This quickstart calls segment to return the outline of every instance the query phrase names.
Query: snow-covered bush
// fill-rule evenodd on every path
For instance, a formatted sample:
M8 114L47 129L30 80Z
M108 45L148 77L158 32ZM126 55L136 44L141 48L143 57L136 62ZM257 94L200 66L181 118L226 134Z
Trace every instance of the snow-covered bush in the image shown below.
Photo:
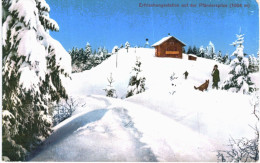
M107 87L103 90L106 92L106 96L108 97L112 97L117 98L116 91L112 84L114 81L112 75L112 73L111 73L109 78L107 78L107 79L109 83L109 85L107 85Z
M54 126L58 124L68 118L71 117L72 113L79 107L79 102L75 99L71 97L66 100L62 100L57 104L55 104L51 107L52 109L53 124Z
M236 140L235 141L232 137L229 141L229 149L227 150L218 150L218 161L227 162L247 162L258 161L259 159L259 127L258 129L259 123L259 93L258 91L254 91L251 97L250 102L253 108L253 114L256 119L256 123L255 127L251 127L253 128L255 132L255 136L253 139L243 138Z
M133 68L131 73L132 75L129 81L128 91L127 92L126 97L129 97L134 95L137 94L141 93L145 91L145 82L146 78L144 77L143 76L141 68L141 61L140 63L139 58L136 58L136 62L134 67Z
M2 158L3 163L4 162L10 162L10 159L8 157L4 156Z
M172 88L170 92L169 92L172 96L176 91L176 79L179 78L175 76L177 75L173 72L173 73L170 77L171 84Z
M232 139L230 139L230 143L229 145L230 149L228 150L219 150L217 155L218 159L218 161L225 162L254 162L259 160L259 151L258 147L259 143L258 138L259 140L259 132L257 128L256 130L256 136L254 139L250 139L244 138L236 140Z
M51 129L52 121L49 112L48 104L54 102L58 101L63 98L67 98L67 94L62 82L62 79L69 76L71 72L71 59L69 55L59 42L53 39L49 34L49 30L58 31L59 27L55 21L49 17L50 8L44 0L3 0L2 3L3 22L2 27L2 50L3 48L2 62L3 98L2 96L3 124L2 155L12 161L24 160L27 153L33 149L38 144L51 133Z
M236 50L233 52L232 56L236 56L235 57L230 63L231 69L227 78L224 82L222 86L222 89L234 91L232 92L241 92L245 94L249 94L249 93L253 92L254 88L253 85L254 85L249 75L249 68L248 70L249 65L248 58L245 57L243 52L244 48L243 44L244 40L244 35L237 35L237 40L230 45L236 46Z
M127 50L127 54L128 52L128 50L130 46L130 43L128 41L125 43L125 47Z
M245 137L236 140L232 138L229 141L229 149L225 150L218 150L217 152L218 154L217 155L218 161L223 162L254 162L259 161L259 130L258 125L254 126L256 127L251 127L254 129L255 133L255 137L251 139L245 138ZM259 117L257 117L258 121L257 124L259 123Z

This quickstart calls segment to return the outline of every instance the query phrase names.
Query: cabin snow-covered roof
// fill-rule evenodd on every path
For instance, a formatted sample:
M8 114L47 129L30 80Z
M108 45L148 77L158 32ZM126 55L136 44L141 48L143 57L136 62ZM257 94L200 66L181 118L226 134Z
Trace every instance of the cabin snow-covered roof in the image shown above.
M152 47L158 46L159 45L163 43L171 38L174 38L175 39L184 45L186 44L184 43L178 39L172 36L168 36L166 37L165 37L160 40L152 45Z
M193 54L188 54L186 55L191 56L197 58L197 56Z

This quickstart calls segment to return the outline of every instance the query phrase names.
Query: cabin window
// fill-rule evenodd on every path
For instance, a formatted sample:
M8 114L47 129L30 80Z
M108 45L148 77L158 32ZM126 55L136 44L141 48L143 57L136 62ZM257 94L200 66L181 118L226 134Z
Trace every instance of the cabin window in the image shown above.
M166 50L167 51L177 51L177 47L175 46L169 46L171 47L167 47Z

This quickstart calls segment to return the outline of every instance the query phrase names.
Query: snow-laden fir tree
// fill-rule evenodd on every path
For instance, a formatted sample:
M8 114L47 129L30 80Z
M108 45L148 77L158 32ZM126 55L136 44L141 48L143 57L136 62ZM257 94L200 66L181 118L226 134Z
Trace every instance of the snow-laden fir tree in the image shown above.
M254 65L255 67L254 71L257 72L259 72L259 65L260 67L259 62L259 57L255 57L255 61Z
M259 70L259 59L257 58L253 55L249 55L248 59L249 61L249 70L251 73L256 72L260 71Z
M192 48L192 51L194 55L198 55L198 50L194 44L193 50Z
M205 57L209 59L213 59L213 58L215 54L215 48L214 44L210 41L208 46L207 47L205 51Z
M130 46L130 43L128 41L125 43L125 47L127 50L127 54L128 52L128 50Z
M3 115L2 120L3 125L2 130L2 156L8 157L11 161L24 160L27 153L51 133L51 128L52 122L48 110L48 105L60 100L62 98L67 98L66 90L63 86L62 80L70 75L71 69L71 59L69 55L58 41L54 40L49 34L49 30L58 31L59 27L55 21L49 17L50 8L44 0L2 0L2 11L3 15L2 34L2 47L3 51L2 60L2 79L3 83L2 88L2 111Z
M141 63L139 59L140 58L136 58L136 62L134 67L133 68L131 73L132 75L129 81L128 91L127 92L126 97L129 97L134 95L137 94L141 93L145 91L145 82L146 78L143 76L141 68Z
M84 69L84 65L86 58L86 54L84 49L82 48L80 48L78 52L78 61L80 65L81 69Z
M222 63L223 59L221 51L218 51L217 55L216 56L216 61L220 63Z
M230 45L232 45L236 47L236 49L231 56L232 56L236 57L230 62L231 70L227 78L224 82L221 89L230 90L233 92L241 92L245 94L247 94L253 92L254 88L253 83L249 75L249 68L248 70L249 65L248 58L247 59L244 55L244 45L243 47L244 39L244 34L238 34L240 35L235 35L237 36L237 40Z
M199 51L199 56L204 58L205 56L205 50L203 46L200 46Z
M112 84L114 81L113 77L112 76L112 72L109 77L107 79L109 84L107 86L104 90L106 92L106 96L108 97L112 97L117 98L116 91Z
M101 47L99 53L100 56L102 61L106 59L107 57L108 52L106 48L105 47Z
M176 81L178 78L174 72L173 73L170 77L171 85L171 91L169 92L172 96L176 91Z
M85 65L83 70L88 70L92 68L92 66L91 62L90 57L92 54L92 48L89 42L87 42L85 49L84 66Z
M79 50L76 46L75 51L75 59L78 60L79 60Z
M218 61L218 56L214 53L213 52L212 58L213 60Z
M118 46L114 46L112 50L113 55L114 54L117 53L119 49Z
M97 54L94 55L95 62L94 60L95 64L94 62L95 66L96 66L101 63L103 63L101 62L105 59L104 55L102 46L101 48L100 46L97 51Z
M220 64L221 63L228 65L230 62L229 56L230 55L226 54L222 57Z
M187 54L193 54L193 51L191 46L189 46L188 49Z
M86 58L90 58L89 57L92 53L92 48L89 42L88 41L85 48Z
M107 57L108 59L108 51L105 46L103 49L104 61Z
M71 55L72 63L71 62L72 67L72 73L76 72L80 72L84 69L84 65L83 61L85 60L85 52L83 48L77 49L79 48L75 48L73 47L71 51L67 52Z
M99 63L99 64L104 61L107 57L108 52L106 48L104 47L99 47L98 50L97 55L95 55L96 59L96 61L100 62Z
M73 62L73 60L75 57L76 53L75 52L75 48L73 46L72 50L69 50L68 53L70 54L72 62Z
M232 60L229 54L227 52L226 56L227 54L227 59L225 63L227 65L229 65L230 64Z

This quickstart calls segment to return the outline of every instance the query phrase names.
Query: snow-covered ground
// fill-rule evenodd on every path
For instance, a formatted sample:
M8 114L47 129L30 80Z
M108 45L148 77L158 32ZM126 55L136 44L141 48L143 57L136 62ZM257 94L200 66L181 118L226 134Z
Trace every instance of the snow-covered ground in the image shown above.
M256 121L252 113L252 107L250 104L250 96L246 95L211 89L212 81L211 72L215 64L219 65L220 76L221 82L225 79L229 71L229 67L225 65L219 64L214 61L200 58L195 61L189 61L185 53L183 59L165 58L160 58L154 57L154 49L134 48L130 48L128 53L123 49L93 69L72 75L72 80L65 82L69 95L77 99L81 104L85 103L84 107L80 107L74 112L72 117L55 126L54 132L35 153L30 161L216 161L217 150L226 148L229 138L254 137L254 132L248 125L254 125ZM146 92L133 96L129 98L125 98L126 93L131 71L136 61L136 57L140 57L142 73L146 80ZM111 72L115 81L113 85L117 91L118 99L106 97L104 89L108 84L107 77L109 77ZM170 77L173 72L178 76L176 83L176 93L170 96L171 84ZM194 89L194 86L198 86L205 82L208 78L210 81L208 91L202 92ZM183 73L189 71L188 79L185 81ZM252 76L253 82L258 82L256 73ZM116 58L118 63L116 68Z

